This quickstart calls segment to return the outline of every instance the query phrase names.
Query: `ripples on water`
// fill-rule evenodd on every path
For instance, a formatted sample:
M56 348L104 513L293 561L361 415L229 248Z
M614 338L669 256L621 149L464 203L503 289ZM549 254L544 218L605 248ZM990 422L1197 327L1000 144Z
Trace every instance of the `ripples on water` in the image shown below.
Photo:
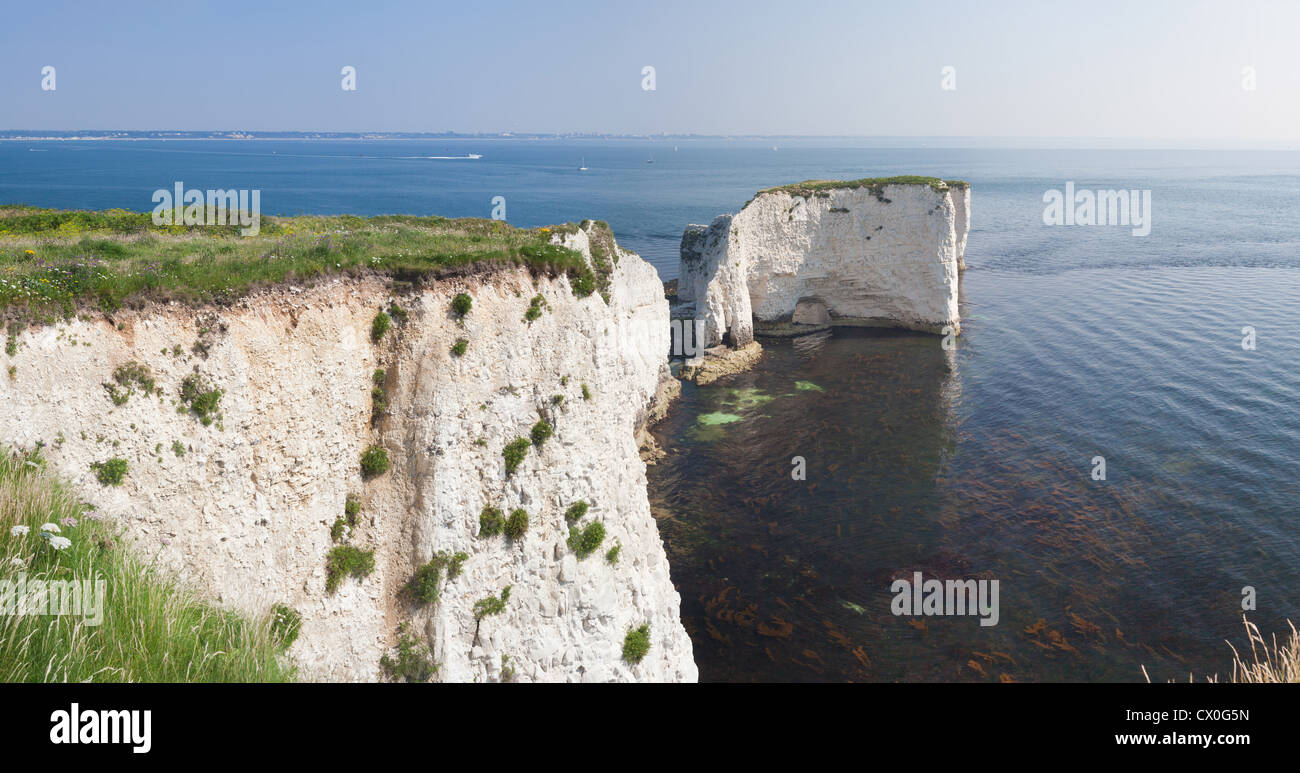
M956 352L944 352L935 337L903 333L853 333L769 344L757 369L708 388L690 386L658 433L674 452L651 471L651 489L703 680L1136 680L1143 664L1155 679L1227 673L1231 654L1224 639L1239 639L1241 587L1254 585L1261 608L1251 618L1271 631L1300 616L1300 543L1293 525L1300 488L1300 414L1293 406L1300 360L1300 328L1293 317L1300 284L1291 270L1155 269L1131 272L1079 271L1047 276L971 270L965 276L964 334ZM975 617L894 617L889 582L915 571L930 577L999 579L1001 621L983 628ZM1259 331L1259 350L1242 351L1240 328L1250 323ZM1108 481L1091 480L1091 458L1106 456ZM791 456L807 459L807 481L791 480ZM705 425L699 416L738 415L738 421Z

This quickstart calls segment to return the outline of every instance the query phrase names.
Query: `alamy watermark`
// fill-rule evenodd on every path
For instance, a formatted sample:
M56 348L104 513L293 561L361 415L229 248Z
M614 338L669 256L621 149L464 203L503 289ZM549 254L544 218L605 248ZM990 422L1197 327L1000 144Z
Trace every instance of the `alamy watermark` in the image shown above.
M13 616L78 616L86 626L99 626L103 620L103 606L106 590L106 580L50 580L28 579L26 572L19 572L16 581L6 578L0 581L0 615Z
M1150 235L1152 190L1076 190L1074 181L1066 181L1064 193L1058 189L1050 189L1044 193L1042 199L1047 205L1043 212L1043 222L1048 225L1130 225L1132 235L1142 237Z
M957 616L968 615L980 617L980 626L996 626L999 619L999 580L952 580L924 579L921 571L915 571L912 580L897 579L892 582L890 589L894 595L890 611L896 616Z
M209 225L241 225L240 233L245 236L256 235L260 232L260 189L212 190L185 189L182 181L176 181L173 190L157 189L151 199L155 205L152 214L152 221L155 226L174 225L198 226Z

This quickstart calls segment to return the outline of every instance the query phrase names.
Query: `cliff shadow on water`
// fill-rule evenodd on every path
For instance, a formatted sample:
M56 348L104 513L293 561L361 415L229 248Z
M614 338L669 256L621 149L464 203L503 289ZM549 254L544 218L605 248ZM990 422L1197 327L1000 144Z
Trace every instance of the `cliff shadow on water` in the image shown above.
M898 620L889 613L889 580L922 568L946 575L965 569L963 558L944 549L944 534L955 517L936 482L953 451L956 426L952 408L959 388L953 352L942 349L940 337L883 330L849 330L765 343L764 360L754 369L704 388L686 384L681 399L655 432L670 455L649 471L651 496L682 599L683 621L691 634L702 679L722 681L917 678L917 672L880 648Z

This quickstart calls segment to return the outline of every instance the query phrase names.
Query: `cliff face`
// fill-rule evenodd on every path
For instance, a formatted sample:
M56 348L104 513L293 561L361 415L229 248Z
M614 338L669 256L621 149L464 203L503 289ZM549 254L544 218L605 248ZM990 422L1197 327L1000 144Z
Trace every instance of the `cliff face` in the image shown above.
M815 319L823 306L831 323L898 326L936 332L949 325L958 330L958 276L969 224L969 187L935 181L936 185L911 183L832 187L828 185L801 190L798 186L762 192L737 214L718 217L709 227L689 226L683 238L679 290L684 314L703 321L707 346L724 341L724 334L740 347L753 335L747 312L760 322L789 322L801 303Z
M618 247L606 294L575 298L566 278L533 280L523 268L433 283L394 298L387 278L327 280L308 288L284 287L255 294L229 307L195 311L177 306L28 330L19 337L13 378L0 380L0 424L7 442L28 448L42 440L49 463L107 518L120 520L128 539L222 603L261 614L280 601L300 611L304 625L291 651L308 679L374 680L404 621L429 644L444 681L489 681L502 678L503 655L519 681L696 680L697 673L661 541L648 507L645 472L633 437L660 383L669 347L668 308L655 270ZM325 588L331 528L351 492L361 496L360 521L345 540L375 554L373 574L343 580L333 594ZM443 579L437 604L417 605L401 592L418 567L441 551L468 554L457 578ZM222 391L218 419L206 427L178 403L181 381L196 371ZM149 366L161 395L135 394L116 407L103 386L119 366L133 362ZM579 527L600 520L607 533L599 549L582 561L569 546L565 510L580 499L591 504ZM483 506L528 512L528 529L520 539L478 536ZM543 418L555 431L541 446L531 445L518 470L507 476L502 449ZM637 666L620 657L626 632L649 622L652 648ZM126 458L130 468L121 487L100 486L90 465L112 457ZM364 481L358 459L372 443L384 446L393 465L385 474ZM409 315L376 343L371 339L371 320L395 299ZM503 612L476 620L474 602L500 594L511 587ZM372 379L379 368L387 410L372 423ZM459 291L473 296L473 308L460 324L448 308ZM580 231L565 239L590 257L587 233ZM543 296L540 318L523 319L535 295ZM458 338L469 342L462 357L450 352ZM207 347L206 357L190 350L197 341ZM621 545L616 564L604 554Z

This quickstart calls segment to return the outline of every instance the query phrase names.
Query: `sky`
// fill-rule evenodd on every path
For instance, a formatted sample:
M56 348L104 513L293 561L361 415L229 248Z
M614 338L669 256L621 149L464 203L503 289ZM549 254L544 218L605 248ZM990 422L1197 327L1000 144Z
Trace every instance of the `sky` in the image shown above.
M798 0L601 2L396 2L247 2L243 0L97 3L52 0L9 7L0 30L0 129L155 129L297 131L561 132L982 137L1077 137L1300 142L1300 2L1251 0L1095 0L1091 2ZM356 67L356 91L341 88L343 66ZM44 66L55 67L55 90L42 90ZM654 90L645 89L645 66L654 67Z

